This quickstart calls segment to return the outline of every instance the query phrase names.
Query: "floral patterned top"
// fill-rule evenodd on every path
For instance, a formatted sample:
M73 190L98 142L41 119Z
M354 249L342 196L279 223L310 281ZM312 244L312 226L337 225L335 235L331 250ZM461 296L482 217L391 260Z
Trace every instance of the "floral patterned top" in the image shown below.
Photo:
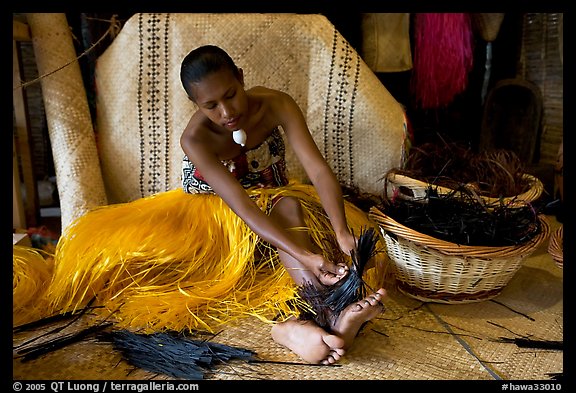
M249 150L242 149L242 153L232 159L222 161L223 165L237 178L244 188L259 187L266 187L283 186L288 184L285 159L285 147L282 135L277 126L270 135L259 145ZM185 192L193 194L202 193L214 193L213 189L205 180L202 175L186 155L184 156L182 164L182 185Z

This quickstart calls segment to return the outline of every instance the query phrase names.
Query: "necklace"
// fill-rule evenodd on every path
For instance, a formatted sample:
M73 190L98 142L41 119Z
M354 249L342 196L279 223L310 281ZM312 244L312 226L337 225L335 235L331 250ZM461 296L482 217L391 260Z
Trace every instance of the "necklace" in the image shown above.
M232 137L233 135L233 140L238 144L242 145L240 146L245 146L245 145L247 138L246 132L242 129L241 129L233 131Z

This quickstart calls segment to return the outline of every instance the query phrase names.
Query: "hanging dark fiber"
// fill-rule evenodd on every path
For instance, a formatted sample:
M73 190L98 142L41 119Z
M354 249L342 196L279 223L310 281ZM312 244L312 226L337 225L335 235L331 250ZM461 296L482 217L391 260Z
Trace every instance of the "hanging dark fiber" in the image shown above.
M362 277L367 263L380 251L376 247L379 237L379 235L373 227L362 229L358 237L356 249L351 251L352 264L349 273L335 285L317 287L311 283L307 283L300 286L299 291L300 296L309 304L310 309L300 308L300 319L305 320L314 320L319 326L329 330L333 322L347 306L364 298L366 295L368 288Z
M203 379L216 366L237 359L248 361L253 360L255 352L250 350L204 340L193 339L177 332L166 332L150 334L140 334L124 330L103 333L99 339L112 343L115 349L121 352L128 363L134 366L151 372L163 374L182 379L198 380Z

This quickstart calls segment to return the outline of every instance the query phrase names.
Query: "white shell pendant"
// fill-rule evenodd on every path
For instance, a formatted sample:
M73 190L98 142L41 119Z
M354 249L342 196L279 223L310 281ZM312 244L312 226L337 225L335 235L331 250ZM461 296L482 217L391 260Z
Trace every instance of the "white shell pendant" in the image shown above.
M242 129L240 129L232 132L233 139L236 143L242 145L240 146L245 146L245 145L247 138L246 132Z

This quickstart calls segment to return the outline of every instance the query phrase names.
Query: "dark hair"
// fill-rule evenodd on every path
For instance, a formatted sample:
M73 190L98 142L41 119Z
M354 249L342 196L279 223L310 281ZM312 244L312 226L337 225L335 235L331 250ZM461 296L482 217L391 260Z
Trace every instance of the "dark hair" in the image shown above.
M224 69L229 69L236 77L240 77L240 71L228 53L219 47L212 45L205 45L192 50L182 61L180 73L181 82L189 97L193 99L191 88L191 84L200 82L203 78L212 73Z

